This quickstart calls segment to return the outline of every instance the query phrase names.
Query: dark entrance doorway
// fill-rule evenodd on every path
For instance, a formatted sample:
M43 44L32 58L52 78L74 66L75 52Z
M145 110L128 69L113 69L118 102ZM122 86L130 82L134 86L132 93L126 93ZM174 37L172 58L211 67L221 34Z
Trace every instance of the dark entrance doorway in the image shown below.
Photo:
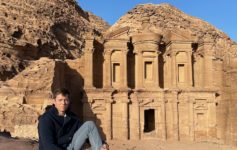
M155 130L155 110L153 109L148 109L150 110L145 110L144 115L144 122L145 120L144 127L144 132L150 132Z

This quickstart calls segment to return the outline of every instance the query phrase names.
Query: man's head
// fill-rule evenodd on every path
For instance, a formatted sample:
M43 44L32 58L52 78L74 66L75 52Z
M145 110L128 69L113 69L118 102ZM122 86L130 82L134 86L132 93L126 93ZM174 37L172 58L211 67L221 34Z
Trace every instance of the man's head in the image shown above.
M60 115L64 115L66 110L68 109L70 102L70 98L69 100L70 94L70 92L65 88L60 88L62 89L58 89L54 92L53 99L54 97L53 103L57 109L59 114Z

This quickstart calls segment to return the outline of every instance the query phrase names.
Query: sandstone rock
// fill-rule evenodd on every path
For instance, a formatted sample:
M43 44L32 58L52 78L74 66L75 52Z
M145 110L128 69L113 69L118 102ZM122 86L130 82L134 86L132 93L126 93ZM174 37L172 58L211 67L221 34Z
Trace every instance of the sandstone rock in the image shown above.
M108 24L94 15L86 12L81 9L74 0L53 0L49 1L43 0L36 1L32 0L25 0L21 1L15 0L2 0L0 4L0 9L1 13L0 18L0 63L1 61L0 70L0 80L6 80L12 77L25 68L26 64L25 63L26 60L34 60L44 56L52 58L56 58L63 59L67 58L71 59L78 58L80 55L84 46L84 36L89 34L99 38L107 27L108 29ZM101 25L97 26L97 23Z
M201 40L205 39L206 42L211 40L215 42L215 48L223 53L229 53L228 49L229 49L234 42L223 32L216 28L210 24L197 18L190 16L186 14L169 4L163 4L142 4L138 5L123 16L107 31L107 35L108 34L121 28L128 26L131 27L128 34L131 35L137 33L142 30L142 19L148 16L149 20L149 28L152 32L159 33L166 35L167 31L180 32L184 35L185 34L195 36L197 40ZM223 58L223 54L220 56L216 56ZM225 45L225 48L222 46Z
M36 126L38 116L43 113L45 107L50 104L52 93L58 87L68 87L72 94L72 110L76 112L78 116L84 120L94 120L97 124L102 135L108 139L140 139L185 140L229 142L233 144L237 143L235 136L237 135L236 122L236 90L237 46L227 35L206 22L187 15L170 5L166 4L155 5L151 4L139 5L122 17L104 34L108 26L104 21L90 13L85 12L72 0L64 1L60 0L46 1L42 0L38 1L28 0L20 1L12 0L8 1L2 0L0 7L4 12L0 18L4 27L1 30L0 35L5 38L0 38L2 66L0 74L5 82L0 82L0 130L11 132L13 136L36 138ZM31 132L26 132L26 128L31 128ZM24 24L19 20L25 20ZM11 9L15 11L7 11Z
M63 71L65 64L60 61L56 61L45 58L42 58L37 61L32 61L27 68L12 79L2 83L0 86L0 115L0 127L1 131L6 131L11 133L14 137L37 138L37 124L38 118L44 111L46 106L51 105L52 96L52 92L55 88L63 86L63 75Z
M34 123L36 124L20 125L15 125L14 128L14 132L11 133L12 138L13 137L16 137L28 139L38 140L38 131L37 126L38 128L38 122Z
M23 131L23 129L20 130L18 130L19 128L23 126L26 127L34 125L36 128L36 125L40 112L31 106L26 104L22 104L11 102L4 100L0 100L1 103L0 108L0 131L3 132L9 132L16 137L16 136L30 138L35 138L36 133L37 135L37 130L30 130L33 132L29 132L22 134L21 131ZM27 131L28 129L29 128L25 128L24 130Z

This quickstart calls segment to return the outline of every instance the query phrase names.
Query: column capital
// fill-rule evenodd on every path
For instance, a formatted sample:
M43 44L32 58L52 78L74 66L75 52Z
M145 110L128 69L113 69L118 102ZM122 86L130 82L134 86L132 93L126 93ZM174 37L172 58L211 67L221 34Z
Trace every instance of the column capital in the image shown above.
M93 47L94 45L95 39L93 38L86 38L85 41L85 47Z
M130 99L122 99L121 102L123 103L127 103L127 105L130 101Z
M137 55L141 55L142 53L142 51L140 50L134 50L134 53Z
M156 51L157 56L158 56L163 52L158 51Z
M106 98L105 102L108 103L112 104L114 101L112 98Z
M93 54L95 50L95 48L87 48L84 50L84 54L85 53Z
M174 51L170 52L171 57L173 57L177 55L177 51Z
M127 49L123 49L121 50L123 54L126 54L130 51Z
M105 56L106 55L111 55L112 54L112 50L110 49L104 49L103 55Z

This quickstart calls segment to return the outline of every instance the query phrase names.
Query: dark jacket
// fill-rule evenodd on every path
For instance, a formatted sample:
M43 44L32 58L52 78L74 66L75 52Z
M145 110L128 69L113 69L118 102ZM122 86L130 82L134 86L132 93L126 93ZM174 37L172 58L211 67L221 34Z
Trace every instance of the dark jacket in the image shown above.
M80 126L80 123L78 118L72 112L68 111L66 113L63 124L60 123L60 116L57 115L58 113L57 109L53 106L51 108L40 117L38 126L39 140L39 150L64 150L70 143L74 134Z

